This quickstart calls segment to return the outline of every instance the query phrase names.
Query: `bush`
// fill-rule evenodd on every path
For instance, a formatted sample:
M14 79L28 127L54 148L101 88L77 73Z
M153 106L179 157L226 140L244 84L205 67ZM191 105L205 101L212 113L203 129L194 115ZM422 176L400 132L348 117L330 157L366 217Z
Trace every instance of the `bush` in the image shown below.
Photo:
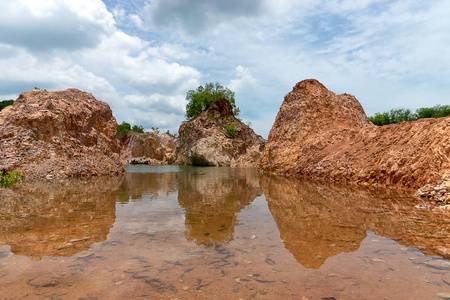
M235 127L234 123L230 124L226 124L225 126L226 130L226 133L229 137L234 138L238 135L238 132Z
M12 100L2 100L4 101L0 101L0 111L4 108L8 106L13 104L14 101Z
M433 107L423 108L419 108L413 113L408 109L393 109L388 112L378 113L368 118L374 125L380 126L392 124L397 123L404 121L412 121L417 120L423 118L436 118L445 117L450 115L450 105L437 105Z
M209 107L213 103L224 98L228 100L231 104L233 108L233 114L236 118L239 115L240 111L239 107L236 106L234 96L236 95L231 90L226 87L221 86L218 82L214 83L206 83L204 87L200 86L195 90L189 90L186 96L186 100L188 100L188 104L186 106L186 119L190 120L197 116Z
M122 139L123 136L130 132L144 133L144 129L143 126L139 125L141 126L134 125L132 128L130 124L124 121L123 120L122 124L118 125L117 130L117 137L119 140Z
M0 187L4 187L5 188L10 185L14 184L18 182L18 180L22 178L22 175L20 171L7 171L6 169L2 169L0 172Z

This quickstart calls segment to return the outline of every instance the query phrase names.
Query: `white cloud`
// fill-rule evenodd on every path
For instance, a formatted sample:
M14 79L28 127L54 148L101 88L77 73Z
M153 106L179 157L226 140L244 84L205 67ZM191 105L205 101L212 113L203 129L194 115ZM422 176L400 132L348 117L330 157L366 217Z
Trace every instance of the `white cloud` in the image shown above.
M10 96L34 87L51 88L77 87L88 91L110 104L118 120L131 122L132 118L139 125L164 127L173 131L183 121L186 91L197 87L200 82L221 82L236 92L236 101L242 111L241 117L252 122L257 133L268 133L285 95L298 81L308 78L317 78L330 89L338 93L348 92L357 96L369 114L399 106L412 107L449 103L446 97L450 92L450 56L446 55L450 46L448 31L450 20L446 15L450 8L450 1L427 2L415 0L330 0L321 2L304 0L235 0L231 1L143 0L137 1L111 0L104 3L99 0L72 1L68 0L1 0L0 5L0 79L0 94Z
M246 91L250 89L253 89L256 85L256 81L248 68L245 68L240 65L236 67L236 79L234 79L230 80L230 82L228 86L232 91L237 92L241 92Z
M181 0L153 0L145 6L143 15L146 20L157 28L174 31L192 36L207 32L224 23L232 22L237 19L258 15L264 8L264 1L254 0L230 0L226 1L218 0L199 0L195 1Z
M94 47L101 41L102 37L111 32L114 28L114 21L111 14L107 11L105 5L99 0L82 0L78 1L60 0L51 1L19 0L0 1L0 42L16 45L28 48L34 51L38 50L41 51L53 49L60 49L73 50L85 47Z

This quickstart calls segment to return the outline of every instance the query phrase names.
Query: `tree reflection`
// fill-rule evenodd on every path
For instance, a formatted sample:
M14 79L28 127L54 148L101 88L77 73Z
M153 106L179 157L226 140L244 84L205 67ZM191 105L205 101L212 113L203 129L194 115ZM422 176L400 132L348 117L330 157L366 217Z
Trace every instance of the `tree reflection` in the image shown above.
M188 240L207 247L219 247L224 245L234 239L234 227L238 224L237 213L250 204L254 199L262 194L262 190L259 184L257 169L222 168L196 168L195 171L187 172L183 176L179 178L179 189L178 202L185 210L185 223L186 227L185 236Z

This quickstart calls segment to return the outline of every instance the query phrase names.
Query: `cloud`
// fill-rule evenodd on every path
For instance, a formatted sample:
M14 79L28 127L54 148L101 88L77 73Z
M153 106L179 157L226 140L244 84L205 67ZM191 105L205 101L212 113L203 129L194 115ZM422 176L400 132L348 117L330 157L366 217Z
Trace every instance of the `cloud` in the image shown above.
M13 45L24 47L34 51L41 51L53 49L63 49L72 51L80 48L96 46L102 38L114 29L114 21L111 14L107 11L103 3L99 0L79 0L75 1L65 0L44 1L42 0L17 0L11 1L7 0L0 2L0 42Z
M3 92L12 83L23 85L23 91L27 91L32 89L36 86L45 89L64 89L72 87L90 91L99 90L110 93L115 90L104 78L96 76L81 66L72 63L59 57L55 57L49 60L40 60L24 50L16 49L14 55L9 55L5 57L0 57L0 64L2 71L0 74L1 89ZM0 45L0 49L12 47L8 46Z
M237 19L257 16L261 11L265 9L264 2L259 0L230 0L226 1L218 0L199 0L195 1L181 0L155 0L150 2L145 6L143 16L148 21L158 28L168 30L173 30L185 34L193 36L209 31L224 23L230 23Z
M252 0L240 1L198 0L194 1L180 0L109 0L104 3L99 0L2 0L0 7L0 95L9 96L36 87L51 89L74 87L84 89L110 104L118 121L134 122L139 125L160 127L175 130L183 119L186 92L205 82L220 82L236 92L236 101L242 111L241 118L252 121L256 132L267 134L285 96L298 81L308 78L317 78L335 93L347 92L355 95L369 114L399 106L412 107L449 103L445 98L450 92L450 56L446 55L450 42L446 28L450 28L450 19L445 15L450 9L450 2L438 1L431 3L415 0L329 0L325 1L291 0Z
M186 91L197 86L201 74L195 68L177 63L181 59L187 59L189 54L182 45L165 42L160 44L127 34L116 27L115 22L103 3L96 0L68 1L29 1L22 0L2 2L0 8L9 13L10 18L0 20L0 94L10 97L37 87L50 90L59 90L73 87L93 93L95 97L108 103L119 122L124 121L135 120L137 124L156 126L166 125L171 131L176 130L184 117L185 97ZM134 26L138 26L138 16L122 11L116 10L113 15L129 17ZM4 34L11 28L11 33ZM35 39L29 37L36 35Z
M153 127L157 127L164 131L169 130L172 132L177 132L180 125L184 119L186 102L185 97L181 95L173 96L158 94L152 94L147 96L143 95L126 95L122 98L127 106L129 114L126 119L129 123L142 125L145 129L149 130Z
M98 47L82 51L82 60L85 65L94 65L98 72L102 72L110 80L120 85L126 85L136 93L141 94L150 94L154 93L174 95L184 93L197 84L200 74L196 69L188 66L184 66L174 62L172 57L177 57L178 47L165 44L160 47L151 47L149 43L144 41L139 38L130 36L120 31L116 31L115 33L104 39Z
M248 91L246 90L253 89L256 85L256 81L248 68L245 68L240 65L236 67L236 78L231 80L228 86L231 90L238 93L239 92Z

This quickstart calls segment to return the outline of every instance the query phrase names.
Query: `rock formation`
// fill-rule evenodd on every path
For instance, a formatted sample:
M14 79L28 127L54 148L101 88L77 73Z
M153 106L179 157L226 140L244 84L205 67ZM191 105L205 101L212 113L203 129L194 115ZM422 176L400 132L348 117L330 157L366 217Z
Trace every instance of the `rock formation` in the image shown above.
M448 182L450 170L450 117L438 119L421 119L417 121L400 123L379 127L373 125L367 118L361 106L355 97L347 94L337 95L327 89L316 80L310 79L298 83L290 93L286 95L271 131L264 152L260 169L270 172L295 176L303 175L308 177L367 184L398 186L417 189L426 185L436 186ZM432 197L439 194L439 199L447 198L450 194L448 191L436 192L433 196L429 188L422 191L421 196Z
M264 148L265 142L261 136L255 134L252 129L234 117L232 111L232 107L228 100L222 99L212 104L209 108L193 119L182 124L179 129L179 135L180 143L177 149L177 158L175 164L186 165L232 166L243 167L258 166L261 154Z
M0 168L22 171L25 179L86 176L123 173L124 169L119 158L120 147L116 137L117 124L107 103L96 100L91 94L74 89L62 91L48 92L44 90L34 90L30 92L22 93L14 103L0 112Z
M122 138L120 143L121 147L121 159L126 162L132 164L172 164L175 160L175 152L178 142L177 138L169 134L159 134L159 130L154 132L140 133L132 132L128 133Z

